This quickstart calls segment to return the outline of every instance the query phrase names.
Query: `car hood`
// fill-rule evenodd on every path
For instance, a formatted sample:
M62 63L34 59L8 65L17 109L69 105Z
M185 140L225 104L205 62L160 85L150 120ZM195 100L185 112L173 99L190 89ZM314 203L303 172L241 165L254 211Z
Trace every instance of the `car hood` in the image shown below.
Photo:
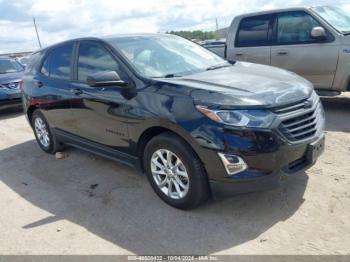
M191 87L191 96L197 104L214 105L222 107L274 107L299 101L310 97L313 87L311 83L299 76L291 72L273 67L243 62L237 62L232 66L178 78L173 78L165 81Z
M4 84L16 81L21 80L23 76L23 72L14 72L16 73L12 73L0 74L0 84Z
M340 42L345 45L348 45L350 42L350 34L345 34L341 39L340 37Z

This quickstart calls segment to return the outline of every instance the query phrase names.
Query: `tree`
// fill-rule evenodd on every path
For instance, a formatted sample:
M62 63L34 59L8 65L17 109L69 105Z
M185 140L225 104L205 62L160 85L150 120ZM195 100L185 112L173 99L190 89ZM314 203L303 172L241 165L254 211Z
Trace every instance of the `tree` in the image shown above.
M196 30L192 31L170 31L165 33L177 35L191 40L191 39L202 40L214 39L218 38L218 37L215 31L206 31Z

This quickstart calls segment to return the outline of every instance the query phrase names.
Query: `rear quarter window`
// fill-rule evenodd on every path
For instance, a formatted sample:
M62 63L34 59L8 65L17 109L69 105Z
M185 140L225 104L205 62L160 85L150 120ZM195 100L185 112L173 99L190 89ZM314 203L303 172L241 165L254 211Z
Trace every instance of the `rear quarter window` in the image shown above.
M36 70L34 69L40 65L37 64L39 64L42 57L42 53L38 52L36 52L31 55L28 61L25 69L25 73L29 73L32 72L32 73Z

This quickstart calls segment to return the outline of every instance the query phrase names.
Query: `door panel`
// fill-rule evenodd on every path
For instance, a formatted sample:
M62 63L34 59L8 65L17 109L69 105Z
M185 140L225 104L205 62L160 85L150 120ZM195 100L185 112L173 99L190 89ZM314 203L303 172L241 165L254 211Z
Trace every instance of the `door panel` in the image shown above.
M281 13L276 15L276 20L274 30L274 45L271 49L271 65L292 71L307 79L313 83L316 88L325 89L331 89L338 61L338 48L335 42L332 41L333 37L328 31L327 36L323 39L313 39L311 36L312 29L317 26L321 26L317 20L309 14L303 11L293 11Z
M270 65L270 52L271 48L269 47L244 47L240 48L235 48L233 51L235 60L256 63L261 64Z
M332 85L336 69L338 58L338 48L334 44L309 44L301 45L279 46L275 46L271 48L271 65L289 70L298 74L313 83L315 87L319 88L330 89Z
M41 108L51 127L58 128L68 132L75 132L76 130L71 108L71 101L74 97L70 91L71 87L70 88L71 69L72 55L74 43L67 43L59 46L50 51L45 59L41 69L41 73L36 75L33 80L32 96L36 100L31 102L37 105Z
M128 101L123 94L123 88L113 87L91 87L86 84L86 78L91 74L106 71L115 71L119 74L121 78L126 80L126 76L119 67L119 63L112 57L108 50L101 45L92 41L81 41L79 45L78 55L76 65L76 76L77 80L72 83L72 93L75 94L75 98L72 102L72 109L74 117L77 121L77 135L106 146L113 147L120 151L125 151L129 147L128 136L127 112L128 112L127 105Z
M118 89L112 89L106 90L102 88L92 88L82 83L72 83L72 92L76 92L76 97L72 102L72 106L74 118L78 119L77 126L77 135L98 143L108 146L114 147L119 150L129 146L128 142L127 111L127 101Z
M75 121L71 109L71 102L74 97L72 95L70 89L70 82L68 81L52 79L41 78L37 78L33 81L40 83L41 87L33 87L33 96L37 100L32 103L37 103L42 110L51 127L61 129L68 132L74 133L76 130Z

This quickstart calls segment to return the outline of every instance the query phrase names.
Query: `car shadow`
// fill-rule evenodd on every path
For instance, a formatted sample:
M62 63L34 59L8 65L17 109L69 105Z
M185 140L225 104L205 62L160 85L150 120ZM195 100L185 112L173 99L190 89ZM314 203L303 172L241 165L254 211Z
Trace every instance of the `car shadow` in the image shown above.
M23 108L21 107L14 107L16 108L0 109L0 120L4 120L16 117L22 115L23 115Z
M322 103L323 104L326 116L326 131L345 132L350 132L350 97L340 96L335 97L321 97Z
M45 154L40 150L35 141L31 140L0 151L0 163L1 169L0 180L27 201L41 209L48 211L51 215L21 226L25 230L29 230L39 227L43 227L61 220L67 220L83 227L94 234L131 252L139 254L207 254L227 249L257 238L277 223L288 219L297 211L304 201L303 197L308 180L308 176L304 172L276 190L242 195L220 200L213 200L195 210L189 211L183 211L172 208L161 201L152 190L145 177L135 170L120 164L74 149L65 150L66 158L58 160L53 156Z

